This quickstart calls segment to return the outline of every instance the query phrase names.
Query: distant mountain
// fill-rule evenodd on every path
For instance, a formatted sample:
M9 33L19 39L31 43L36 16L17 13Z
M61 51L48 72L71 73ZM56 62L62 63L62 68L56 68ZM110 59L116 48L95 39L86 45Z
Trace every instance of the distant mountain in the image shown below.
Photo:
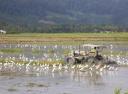
M128 24L128 0L0 0L0 22L6 22L16 24L27 24L31 25L44 24L77 24L75 23L82 24L108 24L123 25L127 26Z

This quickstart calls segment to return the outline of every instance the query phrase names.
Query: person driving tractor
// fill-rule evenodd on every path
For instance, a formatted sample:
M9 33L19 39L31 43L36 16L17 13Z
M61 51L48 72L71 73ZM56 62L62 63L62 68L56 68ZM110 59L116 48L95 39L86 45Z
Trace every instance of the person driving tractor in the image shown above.
M97 47L95 47L91 49L90 54L91 52L94 56L98 56L98 52Z

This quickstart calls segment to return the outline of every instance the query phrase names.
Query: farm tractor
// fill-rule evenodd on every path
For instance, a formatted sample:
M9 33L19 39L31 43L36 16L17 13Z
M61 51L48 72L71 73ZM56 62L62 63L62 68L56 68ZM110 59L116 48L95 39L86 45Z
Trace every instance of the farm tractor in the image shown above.
M79 50L72 51L71 54L70 52L66 59L66 63L70 65L77 64L97 64L101 63L102 64L107 64L105 65L110 64L117 64L117 62L112 60L107 57L102 55L101 52L104 50L102 49L108 48L106 46L102 45L95 45L90 44L86 44L82 45L82 49L83 47L84 49L85 50L81 49L83 50L80 49L81 47L80 45L79 48Z

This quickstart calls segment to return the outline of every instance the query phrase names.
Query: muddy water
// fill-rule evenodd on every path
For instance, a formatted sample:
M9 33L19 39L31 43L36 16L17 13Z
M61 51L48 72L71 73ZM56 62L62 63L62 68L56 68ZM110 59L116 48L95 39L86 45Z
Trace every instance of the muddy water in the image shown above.
M128 90L128 74L127 76L128 71L128 67L120 67L119 66L118 71L111 71L107 70L102 72L98 71L99 72L91 71L82 72L75 70L69 71L59 71L53 72L49 71L45 71L41 73L20 73L14 72L16 73L9 72L11 73L4 72L0 72L0 94L114 94L114 89L117 88L122 88L122 92ZM0 44L0 49L6 49L19 48L24 50L20 53L5 53L1 52L0 55L1 58L15 58L29 60L31 59L36 60L42 60L50 58L53 59L63 59L64 57L64 53L68 52L70 50L74 50L79 49L79 46L75 46L69 45L71 46L55 45L31 45L25 44L27 45L15 44ZM112 59L117 61L121 63L128 63L128 45L124 44L104 44L107 46L108 50L104 50L110 53L105 54L107 55ZM36 49L38 53L33 53L31 50Z
M7 74L5 73L0 75L0 94L113 94L115 88L122 88L124 91L128 89L128 77L127 72L128 74L128 68L121 68L117 71L109 71L102 73L80 72L61 72L49 73L49 72L41 74L42 75L34 74Z

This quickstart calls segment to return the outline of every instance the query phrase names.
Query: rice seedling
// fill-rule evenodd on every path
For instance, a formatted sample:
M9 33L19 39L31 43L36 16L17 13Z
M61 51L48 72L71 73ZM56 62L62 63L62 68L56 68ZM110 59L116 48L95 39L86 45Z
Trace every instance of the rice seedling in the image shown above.
M50 87L48 85L35 83L31 82L26 85L28 87Z
M16 92L18 90L15 88L9 88L8 91L11 92Z
M114 91L114 94L128 94L128 92L127 91L123 93L122 93L120 88L116 88Z
M55 34L49 33L51 34L42 33L44 34L38 33L24 33L26 34L22 33L24 34L8 34L5 36L1 37L0 42L1 43L33 43L35 44L46 43L46 44L50 42L54 44L55 41L57 44L61 43L60 44L64 43L62 44L72 44L70 43L75 44L71 41L77 41L75 42L80 41L115 41L113 42L118 41L127 41L128 39L128 33L108 33L110 34L102 33L67 33L69 34L63 33L59 33Z
M0 49L0 52L5 53L22 53L24 51L22 49L18 48L8 48L4 49Z
M32 54L39 54L43 53L43 52L37 49L32 49Z
M121 89L117 88L114 90L114 94L121 94Z

